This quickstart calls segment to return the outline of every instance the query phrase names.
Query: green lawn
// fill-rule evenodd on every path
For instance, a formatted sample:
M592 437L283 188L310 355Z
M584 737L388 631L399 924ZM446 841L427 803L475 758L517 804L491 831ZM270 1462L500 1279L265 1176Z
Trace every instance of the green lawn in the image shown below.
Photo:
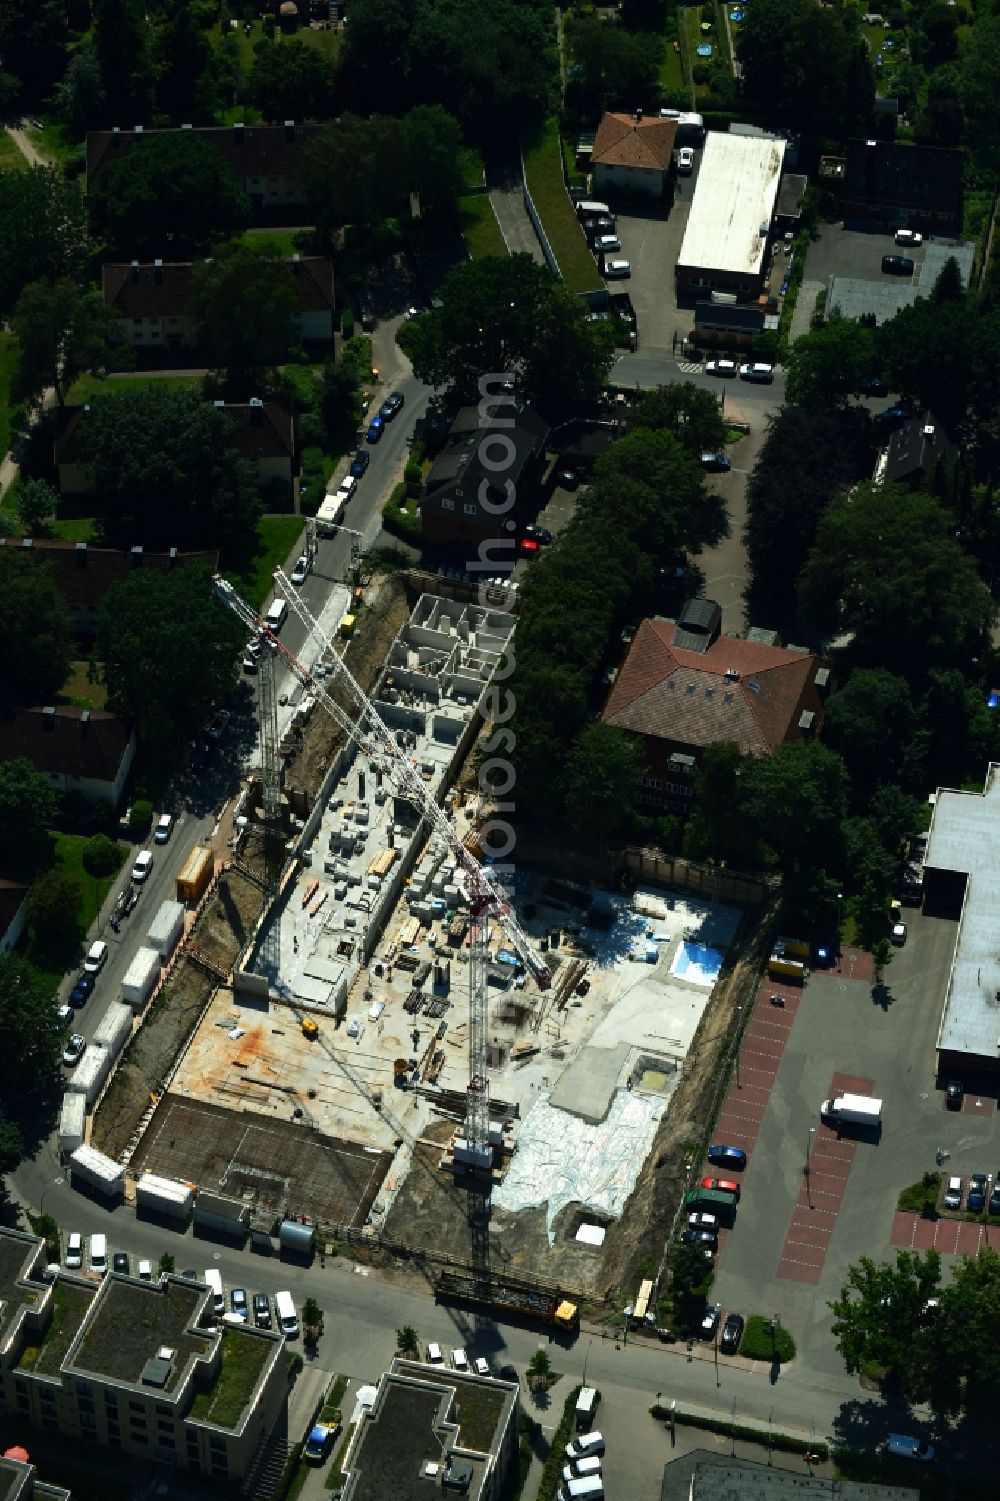
M71 663L69 673L61 688L59 696L61 702L69 703L81 708L104 709L107 704L107 691L103 683L92 681L89 676L89 663L85 660L76 660Z
M226 576L245 600L252 606L259 607L273 587L273 575L275 568L286 561L303 529L304 524L301 516L264 516L257 526L257 546L251 561L240 572L227 572Z
M702 6L685 6L679 10L679 19L686 35L688 52L692 68L696 68L699 64L708 64L712 62L719 45L718 38L714 30L703 35L701 31L701 24L703 17ZM695 48L704 41L708 41L713 47L713 58L699 58ZM709 89L704 85L695 85L696 101L709 93ZM705 19L709 19L709 15L705 14Z
M106 896L117 875L94 877L85 870L83 863L83 851L88 839L82 835L56 834L54 838L54 863L56 868L64 873L79 878L82 891L82 897L78 916L81 929L85 933L95 919ZM120 861L125 861L126 847L119 844Z
M161 388L188 389L201 393L202 377L198 375L184 376L131 375L113 376L103 379L90 373L85 373L78 378L71 388L66 398L68 404L76 404L89 401L98 396L128 389L139 389L154 385Z
M667 36L664 45L664 51L659 70L658 79L660 84L663 88L676 91L685 89L686 85L680 51L675 49L673 40Z
M222 1333L222 1362L218 1377L209 1389L196 1393L190 1409L190 1417L231 1429L237 1424L249 1401L273 1347L270 1341L230 1328Z
M4 129L0 134L0 170L27 170L28 162L9 134Z
M47 157L59 165L64 165L82 151L83 142L75 142L68 136L63 124L48 116L42 115L42 130L27 129L26 135L40 155Z
M505 257L508 253L488 193L464 195L458 202L464 239L472 259L478 259L488 256Z
M302 238L301 232L289 230L269 230L261 232L247 231L240 238L241 242L259 249L266 249L271 256L287 258L297 253L306 253L298 242Z
M295 39L315 48L327 56L332 64L336 61L342 46L343 33L339 31L319 31L307 27L290 34ZM264 27L258 19L251 23L250 36L245 35L243 22L231 33L238 41L240 66L244 81L248 77L254 63L254 49L264 35ZM221 123L251 122L260 119L259 111L241 105L225 110ZM209 35L213 45L218 46L225 35L214 25ZM280 30L273 39L279 44L289 37Z
M17 342L13 334L0 331L0 456L6 455L10 449L13 429L16 421L20 416L20 412L11 408L11 388L17 369L19 354Z
M530 192L566 284L575 292L602 290L603 283L566 190L562 173L562 157L557 121L549 119L537 140L524 153L525 170Z
M98 537L99 527L97 517L76 517L57 520L48 527L48 534L57 539L78 542L95 542Z

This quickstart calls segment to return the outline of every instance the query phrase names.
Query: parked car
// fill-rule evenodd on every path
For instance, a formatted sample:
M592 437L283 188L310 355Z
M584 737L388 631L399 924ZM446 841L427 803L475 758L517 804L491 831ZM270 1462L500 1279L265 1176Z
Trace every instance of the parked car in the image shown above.
M356 455L350 466L349 473L356 481L363 477L369 467L371 454L365 449L360 449Z
M896 245L914 248L921 246L923 242L923 235L919 232L910 229L902 228L895 232L894 240Z
M403 407L405 398L401 392L393 392L383 402L379 410L379 415L383 422L392 421Z
M595 238L594 245L595 253L602 254L621 250L621 245L619 240L615 234L603 234Z
M553 538L553 534L546 528L537 524L529 524L524 527L523 532L525 537L536 541L544 545L552 542Z
M85 1051L87 1044L86 1039L82 1034L72 1033L68 1039L63 1050L62 1059L63 1064L69 1068L75 1067Z
M747 1164L747 1154L744 1149L730 1145L720 1144L712 1144L707 1151L707 1159L711 1165L728 1168L734 1171L744 1171Z
M297 586L301 586L307 577L311 567L310 560L307 554L301 554L297 560L292 570L290 577L292 584Z
M762 362L748 362L740 365L739 374L742 380L754 383L773 383L774 375L774 370L772 365Z
M969 1178L969 1185L966 1202L967 1209L971 1212L977 1213L982 1212L985 1207L989 1190L989 1176L984 1173L972 1173Z
M876 414L874 421L881 425L890 426L900 426L917 415L914 409L902 404L896 404Z
M605 279L624 279L631 277L631 269L630 262L626 259L616 259L605 262L604 273Z
M727 472L732 468L729 456L724 453L707 451L700 454L700 462L704 470L712 472Z
M717 1249L718 1238L716 1231L707 1229L688 1228L683 1231L680 1238L682 1244L702 1245L712 1253Z
M952 1080L947 1082L946 1091L946 1101L948 1110L961 1110L964 1097L964 1088L962 1083L956 1080Z
M430 1342L427 1348L427 1363L434 1365L444 1365L444 1357L440 1345L434 1342Z
M705 1212L692 1212L688 1217L687 1223L690 1228L706 1230L718 1231L720 1224L719 1217L713 1213Z
M169 841L172 831L174 820L172 815L168 814L164 814L158 819L154 834L154 843L159 844L164 844Z
M738 1349L745 1327L745 1321L742 1315L735 1313L730 1313L725 1320L720 1339L720 1348L724 1353L735 1354Z
M488 1360L483 1357L476 1357L473 1363L476 1374L481 1377L490 1377L492 1374Z
M610 216L606 215L590 216L582 221L582 226L587 237L591 240L600 235L611 233L615 231L615 220Z
M272 1318L269 1298L267 1294L259 1292L253 1294L252 1301L253 1320L256 1328L270 1329L272 1325Z
M151 1260L147 1259L140 1259L137 1266L137 1274L140 1280L151 1282L153 1279L153 1266Z
M74 1007L81 1007L93 992L97 978L94 973L84 970L78 977L70 992L69 997L70 1004Z
M715 1333L721 1313L721 1304L708 1304L700 1324L700 1333L703 1338L712 1338Z
M460 1347L452 1350L451 1355L452 1366L455 1370L464 1371L468 1371L469 1367L468 1360L465 1349Z
M125 1275L130 1275L130 1260L127 1253L120 1251L114 1253L112 1259L112 1272L119 1273Z
M881 376L873 375L862 378L860 389L863 394L873 397L883 397L889 394L889 388L887 383Z
M64 1003L59 1006L57 1010L56 1019L53 1025L53 1031L59 1034L63 1033L72 1021L74 1014L74 1006Z
M720 1191L733 1193L738 1199L740 1195L740 1185L732 1180L707 1177L702 1178L700 1186L704 1189L711 1191Z
M946 1209L957 1209L961 1208L963 1187L962 1178L957 1176L949 1177L943 1203Z
M995 1179L995 1185L990 1195L987 1206L987 1211L990 1216L1000 1216L1000 1184Z
M95 976L103 968L109 953L108 944L103 940L97 940L91 945L84 962L84 971Z
M371 445L376 444L380 441L384 431L384 419L379 416L375 416L370 422L367 430L366 441Z
M907 930L906 925L900 921L892 924L890 935L890 941L894 946L901 947L905 945L907 937Z
M139 884L143 883L148 877L153 860L152 852L148 850L142 850L137 857L132 868L131 877L133 881Z
M246 1322L248 1318L248 1305L246 1291L241 1288L234 1287L230 1293L230 1305L232 1313L241 1318Z
M532 538L523 537L518 541L517 550L519 555L525 557L533 557L540 551L540 544Z
M83 1262L83 1237L81 1233L71 1232L67 1237L65 1257L65 1264L68 1269L81 1269Z
M677 171L678 175L689 175L693 172L695 163L694 152L691 147L681 147L677 154Z
M727 358L717 358L707 362L705 366L705 373L712 376L729 378L737 376L739 369L737 362Z
M329 1425L320 1423L314 1425L310 1431L303 1450L303 1457L306 1463L314 1465L323 1464L331 1452L337 1429Z
M883 273L901 276L912 276L916 265L913 260L907 257L895 255L884 255L881 261L881 268Z
M890 1434L887 1443L887 1453L892 1456L914 1460L919 1462L928 1463L933 1460L935 1452L934 1447L928 1443L908 1435Z

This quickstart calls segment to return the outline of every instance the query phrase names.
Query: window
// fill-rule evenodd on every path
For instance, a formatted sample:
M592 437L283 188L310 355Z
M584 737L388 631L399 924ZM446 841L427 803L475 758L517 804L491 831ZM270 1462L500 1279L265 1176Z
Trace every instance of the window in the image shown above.
M209 1445L212 1450L220 1450L224 1452L226 1447L226 1441L222 1436L215 1434L209 1434Z
M173 1417L173 1408L167 1404L155 1404L155 1412L158 1417Z
M442 510L454 511L454 501L449 498L442 498L441 503Z
M118 1404L118 1393L110 1389L106 1389L104 1395L106 1406L117 1410Z
M465 503L463 507L464 514L474 516L476 513L476 508L474 504Z
M15 1390L18 1394L27 1392L27 1382L21 1378L15 1378L14 1385Z
M92 1395L93 1388L90 1383L84 1380L77 1379L75 1383L75 1390L78 1395Z
M644 776L640 778L640 785L651 789L658 790L662 789L663 785L662 779L653 777Z
M135 1413L141 1415L145 1414L146 1409L144 1404L130 1400L128 1404L129 1413Z
M16 1399L19 1410L26 1412L30 1410L30 1400L26 1392L19 1392Z

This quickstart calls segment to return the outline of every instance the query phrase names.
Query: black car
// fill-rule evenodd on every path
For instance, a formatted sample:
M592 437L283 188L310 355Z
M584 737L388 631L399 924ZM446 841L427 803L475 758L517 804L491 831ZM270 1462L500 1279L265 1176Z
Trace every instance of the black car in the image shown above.
M946 1090L946 1101L948 1110L960 1110L962 1106L964 1095L964 1087L960 1081L952 1080L947 1083Z
M992 1216L1000 1216L1000 1187L994 1187L989 1199L987 1207L988 1213Z
M969 1188L967 1196L967 1209L971 1212L980 1213L986 1206L989 1177L984 1173L972 1173L969 1179Z
M272 1318L269 1298L267 1294L257 1292L253 1294L252 1305L254 1323L257 1328L268 1329L272 1328Z
M113 1272L129 1275L130 1271L130 1263L128 1254L124 1252L114 1252L112 1260L112 1268Z
M883 273L904 276L912 276L915 268L915 263L911 258L897 255L886 255L882 257L881 266Z
M385 422L392 421L402 408L404 404L404 397L402 393L394 392L386 398L379 410L379 414Z
M720 1338L720 1349L725 1353L734 1354L738 1349L745 1327L745 1321L742 1315L731 1313L726 1318Z
M552 542L553 538L553 534L546 528L537 524L529 524L524 527L523 532L524 537L528 538L542 544L548 544Z
M96 978L94 974L85 971L79 975L69 995L69 1001L71 1005L78 1008L83 1006L94 990Z
M913 409L904 405L894 405L877 414L874 420L880 424L888 426L899 426L913 418L916 414Z
M717 1246L717 1235L713 1230L705 1229L687 1228L680 1237L682 1244L701 1245L714 1251Z
M359 450L351 464L349 472L352 477L356 479L363 477L369 467L371 455L366 449Z

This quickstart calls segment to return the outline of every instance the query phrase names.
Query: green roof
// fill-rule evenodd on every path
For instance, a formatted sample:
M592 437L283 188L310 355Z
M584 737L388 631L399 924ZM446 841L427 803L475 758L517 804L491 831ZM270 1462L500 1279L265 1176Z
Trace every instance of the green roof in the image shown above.
M277 1341L249 1330L228 1326L222 1332L222 1358L219 1373L210 1386L196 1393L187 1416L225 1428L235 1428L248 1405L266 1364L273 1355Z
M192 1359L210 1354L212 1336L191 1329L205 1290L170 1279L151 1283L137 1283L113 1278L106 1286L104 1295L88 1320L84 1335L71 1362L75 1369L84 1369L116 1381L142 1384L142 1371L162 1346L171 1349L170 1371L161 1389L166 1395L174 1391Z

